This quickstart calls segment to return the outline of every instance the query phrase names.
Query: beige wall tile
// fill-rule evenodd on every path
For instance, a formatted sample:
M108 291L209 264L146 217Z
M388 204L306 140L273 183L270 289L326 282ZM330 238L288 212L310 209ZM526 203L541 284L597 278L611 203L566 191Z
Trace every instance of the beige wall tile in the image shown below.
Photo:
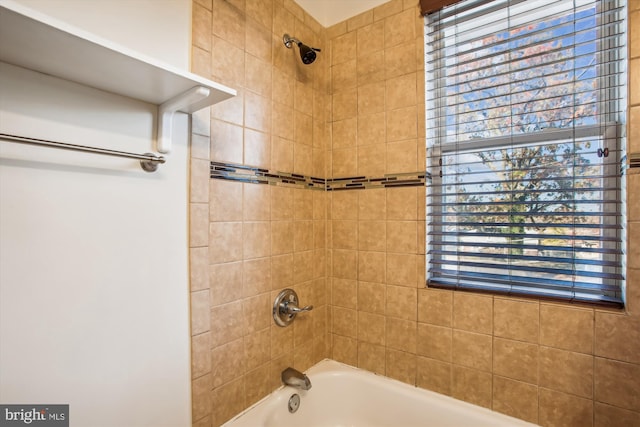
M357 275L358 279L366 282L385 283L387 275L386 270L386 265L387 255L383 252L359 252L357 258Z
M385 48L389 48L400 44L413 42L416 37L415 30L416 26L414 21L416 20L415 12L412 10L408 10L390 16L385 19Z
M246 407L245 402L245 378L241 377L216 389L211 393L211 401L217 404L212 405L213 413L213 421L212 425L220 425L227 421L240 412Z
M387 111L386 118L386 136L388 142L409 140L417 138L417 110L415 106L408 107Z
M255 166L267 169L271 169L271 154L272 150L271 145L271 138L269 134L245 128L244 131L244 164Z
M384 376L386 373L386 351L385 347L367 343L360 341L358 343L358 367Z
M358 348L357 343L357 339L336 335L332 335L333 339L332 348L333 349L332 356L334 360L354 366L357 366Z
M468 368L461 366L453 365L452 372L452 396L456 398L470 403L489 408L491 407L492 395L492 377L491 373Z
M365 26L373 22L373 9L366 11L355 16L347 20L347 25L348 31L352 31Z
M517 341L498 338L494 338L493 346L493 370L494 374L533 384L538 384L538 345Z
M191 334L196 335L204 333L210 330L209 301L209 290L201 290L203 291L191 292Z
M271 291L272 286L271 279L271 259L266 257L249 260L243 262L242 288L244 297L251 297Z
M587 309L577 309L565 307L558 305L541 304L540 309L540 344L553 347L590 354L593 352L594 330L594 314L593 310Z
M640 413L626 410L605 404L595 402L595 420L594 427L640 427Z
M244 50L219 37L213 36L212 41L211 70L212 76L215 80L227 85L234 86L244 86Z
M245 377L245 400L247 407L257 402L273 390L273 381L271 377L271 371L269 363L266 363L255 369L248 371Z
M239 183L213 179L209 182L210 193L209 216L210 221L241 221L243 216L243 185Z
M384 50L371 52L367 55L358 58L356 63L357 79L357 85L359 86L368 84L372 82L381 83L385 79L384 56Z
M493 298L470 293L460 292L453 294L453 326L458 329L485 334L491 334L493 331Z
M374 8L373 10L374 16L374 21L378 21L392 15L399 13L403 10L403 5L402 0L392 0Z
M417 290L418 289L400 286L387 286L386 311L386 315L388 316L415 321L417 318Z
M385 345L385 316L360 311L358 314L358 341L361 342L381 346Z
M294 252L294 221L272 221L271 224L272 251L272 255L279 255Z
M350 220L333 220L331 222L333 241L333 248L340 249L350 249L354 250L358 248L358 222Z
M211 152L212 160L221 162L242 163L243 157L243 129L239 126L217 120L211 120Z
M365 85L359 86L357 92L357 112L359 117L384 112L385 110L385 87L379 83L371 83Z
M504 299L500 298L494 298L494 335L496 336L534 343L538 343L539 333L539 304L536 302L528 302Z
M539 417L538 421L540 425L552 427L588 427L593 425L593 401L579 397L547 389L541 387L539 390Z
M211 19L212 21L211 8L207 9L200 4L194 3L192 11L192 44L207 51L211 51Z
M193 380L191 385L192 413L192 417L193 421L201 419L210 415L212 410L211 405L211 392L212 388L211 381L211 375L206 375Z
M243 339L241 338L229 343L216 347L211 350L212 382L214 388L221 386L233 380L236 376L238 372L244 372L245 366L245 359L244 354Z
M348 148L346 149L338 149L332 151L332 171L331 176L335 178L352 176L354 171L357 170L357 150L354 148Z
M335 65L331 65L331 75L332 89L333 93L336 93L356 88L358 80L357 67L357 63L354 56L354 59Z
M386 221L358 221L358 249L361 251L385 251L386 247Z
M291 362L279 371L278 374L285 368L293 363L293 338L294 336L292 327L287 327L285 328L272 324L270 328L270 340L271 360L272 362L278 358L284 357L285 358L291 358Z
M192 45L191 50L191 72L198 75L202 76L206 78L211 78L211 52L197 47Z
M245 28L245 48L246 52L266 62L271 63L272 55L272 41L270 32L265 31L263 27L257 22L253 20L247 20ZM250 2L250 4L254 4L254 2Z
M452 330L451 328L418 323L417 328L417 354L423 356L449 363L452 361Z
M346 120L336 121L332 123L332 143L334 149L341 148L355 147L357 144L357 121L355 117Z
M245 53L245 88L249 90L246 94L253 92L262 96L268 99L271 99L272 90L271 86L272 82L272 68L269 56L269 62L248 53Z
M305 221L294 221L294 248L295 252L313 250L313 221L309 220ZM355 237L352 237L353 241L352 247L355 248L357 241Z
M451 395L452 391L452 364L418 356L417 359L416 386L434 391L446 395Z
M212 26L214 34L226 40L240 48L244 48L245 36L245 18L244 11L223 0L214 0L213 5L213 21L217 24Z
M269 327L248 335L244 337L244 355L246 366L246 370L250 370L258 368L259 366L269 362L271 355L271 328Z
M492 372L492 340L491 336L463 331L454 329L453 333L452 354L454 363L475 369Z
M541 346L539 353L539 385L543 387L576 395L587 398L593 398L593 380L594 376L593 367L594 366L593 357L589 355L546 347Z
M387 253L386 260L387 283L391 285L395 285L411 287L417 287L417 269L418 257L415 255L407 254Z
M277 171L289 172L293 171L294 167L293 159L294 151L293 152L294 145L293 141L282 138L276 136L272 138L272 149L271 160L272 168Z
M331 64L334 65L349 61L356 57L356 51L357 47L356 40L357 35L355 31L350 31L331 40Z
M386 305L386 285L379 283L373 283L360 281L358 284L358 310L364 311L369 313L384 314Z
M271 255L271 224L267 221L258 221L254 222L244 222L242 225L242 251L244 259L249 259L263 257Z
M243 266L242 262L227 263L215 264L210 266L210 303L211 307L228 303L241 299L243 295L243 284L242 280Z
M386 197L386 189L370 189L359 194L358 203L356 207L356 218L360 220L385 220L387 216Z
M237 94L236 96L217 104L211 105L211 118L241 126L244 124L244 90L241 88L236 88ZM209 128L209 120L207 120L207 125Z
M351 90L346 90L336 93L332 97L332 115L334 121L347 119L357 116L358 107L357 98L357 89L349 89Z
M352 309L357 309L358 302L357 297L357 280L333 278L332 281L331 305Z
M265 221L270 220L271 216L270 207L270 186L250 184L242 184L243 188L243 221Z
M367 145L359 147L357 151L357 174L363 176L383 176L386 170L386 148L384 144L376 144L372 145Z
M243 334L251 334L269 327L272 320L272 300L269 293L265 293L257 296L245 299L242 303L243 315Z
M210 162L207 160L191 158L190 160L191 174L190 187L189 192L190 202L195 203L208 203L209 199L209 184L208 184L210 172L209 173L210 166Z
M302 189L293 189L294 219L299 220L313 220L313 193Z
M211 312L211 324L215 326L211 330L211 346L214 348L242 337L244 329L243 316L243 305L241 301L234 302L218 306L212 307Z
M203 333L192 337L191 342L191 376L193 380L211 372L210 341L210 333Z
M388 220L414 220L418 219L417 210L418 203L417 190L411 187L406 188L396 188L386 189L387 217Z
M417 223L414 221L387 221L386 230L387 230L386 245L387 252L404 253L408 253L412 254L417 253Z
M640 318L619 314L596 312L595 325L595 355L603 357L638 364L640 364Z
M207 230L208 222L207 218L208 214L208 208L206 204L202 203L190 203L189 208L189 247L206 247L208 243L207 236Z
M357 143L360 147L372 145L381 146L377 150L382 151L384 147L385 153L381 154L384 159L384 164L386 168L386 148L384 145L386 141L386 117L384 112L383 112L364 115L359 115L358 120L357 139ZM387 170L383 169L382 174Z
M331 332L334 334L346 337L357 338L357 311L334 306L333 305L331 313L331 326L332 324Z
M386 353L386 375L391 378L398 380L411 385L415 385L416 381L416 355L414 354L408 353L387 348Z
M596 357L595 362L595 400L633 411L640 412L640 380L640 366L638 365Z
M493 410L499 412L533 423L538 423L538 388L537 386L494 375L493 380Z
M357 58L365 57L372 52L380 51L384 49L384 30L385 26L384 21L379 21L363 27L357 30Z
M441 326L452 327L453 305L453 293L450 291L434 289L418 289L418 321Z
M206 289L209 289L209 262L208 247L199 247L197 248L190 248L189 253L190 289L192 292Z
M635 105L640 103L640 59L631 59L629 62L629 74L628 72L629 80L629 105Z
M416 353L417 333L416 322L407 320L399 319L391 317L386 317L386 342L387 348L398 350L414 354ZM389 366L387 366L387 371L389 371Z
M417 102L417 73L411 73L391 79L386 80L386 101L385 106L387 110L392 110L400 108L414 106Z
M417 71L417 63L415 42L411 42L395 46L391 48L386 48L384 51L385 77L388 79Z
M333 277L349 279L358 279L358 255L356 251L348 250L339 250L337 249L333 251L332 263L333 267Z

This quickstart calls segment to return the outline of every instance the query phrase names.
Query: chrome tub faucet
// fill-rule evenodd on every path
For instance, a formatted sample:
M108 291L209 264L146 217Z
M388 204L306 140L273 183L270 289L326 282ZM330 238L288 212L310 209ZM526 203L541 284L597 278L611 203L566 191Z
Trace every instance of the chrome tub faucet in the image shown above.
M282 371L281 378L282 382L286 385L298 388L304 390L309 390L312 386L312 385L308 377L304 374L295 369L289 367Z

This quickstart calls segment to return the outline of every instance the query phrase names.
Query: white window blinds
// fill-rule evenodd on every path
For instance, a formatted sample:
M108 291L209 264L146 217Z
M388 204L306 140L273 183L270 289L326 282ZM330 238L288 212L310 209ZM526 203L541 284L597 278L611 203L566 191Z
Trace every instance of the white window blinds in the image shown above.
M428 286L495 292L616 305L622 304L623 266L623 191L621 187L621 162L623 157L626 98L626 11L622 0L510 0L466 0L426 17L427 158L428 178L427 204Z

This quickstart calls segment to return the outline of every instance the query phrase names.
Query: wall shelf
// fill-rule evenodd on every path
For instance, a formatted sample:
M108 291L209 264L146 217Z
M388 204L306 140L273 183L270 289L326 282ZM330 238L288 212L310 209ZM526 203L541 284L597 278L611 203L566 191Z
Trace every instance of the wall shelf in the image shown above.
M235 90L139 53L40 13L10 0L0 0L0 61L46 74L112 93L154 104L159 106L158 123L158 151L166 152L170 150L170 134L171 119L174 112L192 113L206 107L235 96Z

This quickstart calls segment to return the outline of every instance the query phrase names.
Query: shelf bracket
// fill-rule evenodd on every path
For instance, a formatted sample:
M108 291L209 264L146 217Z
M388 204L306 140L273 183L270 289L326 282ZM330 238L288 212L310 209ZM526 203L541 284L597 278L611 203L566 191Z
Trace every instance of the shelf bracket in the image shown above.
M211 91L209 88L202 86L196 86L172 98L158 106L158 121L157 144L157 151L168 154L171 150L171 139L174 114L179 111L190 113L194 112L191 106L201 101L209 96Z

